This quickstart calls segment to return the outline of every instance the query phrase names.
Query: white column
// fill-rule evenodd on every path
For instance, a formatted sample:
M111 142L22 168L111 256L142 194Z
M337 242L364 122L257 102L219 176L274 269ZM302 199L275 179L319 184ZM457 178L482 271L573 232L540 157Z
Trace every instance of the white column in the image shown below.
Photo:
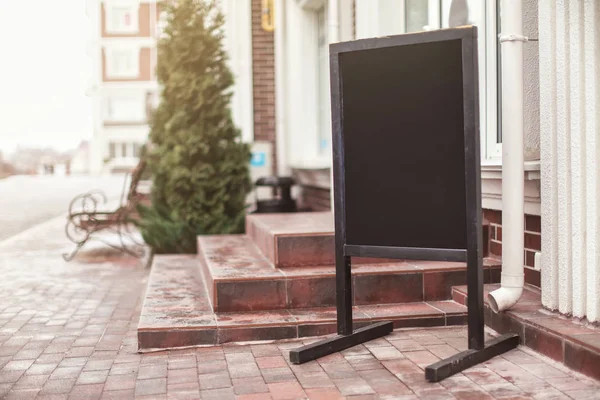
M232 116L235 124L241 129L243 142L252 142L254 138L253 87L252 48L252 14L250 1L228 0L222 0L222 9L225 16L225 38L224 42L229 58L228 64L234 76L233 95L231 101Z
M600 215L598 211L600 195L600 142L599 137L600 93L600 3L595 0L546 0L539 3L540 59L542 200L542 302L545 307L592 321L600 321Z
M570 122L570 177L571 230L572 295L571 304L573 316L580 317L585 316L586 300L586 271L585 248L585 186L582 182L585 178L585 172L583 168L585 160L585 151L583 144L585 137L585 122L583 110L584 97L575 95L583 91L582 83L584 66L582 62L583 41L581 22L583 18L582 12L583 4L579 1L569 1L568 15L569 35L569 49L570 92L574 94L569 101Z
M539 1L539 50L540 72L540 130L541 184L542 257L543 271L541 275L542 293L542 304L551 309L558 309L558 281L557 248L558 226L554 219L558 213L556 158L556 122L554 117L556 113L556 61L554 56L556 44L555 19L555 7L551 1Z
M277 164L277 174L281 176L289 174L289 166L287 152L286 114L287 110L286 106L286 69L287 59L285 51L286 47L286 17L285 0L277 0L275 4L275 32L274 36L275 66L275 96L276 142Z
M284 127L287 164L294 167L312 167L308 162L315 160L319 150L318 134L319 130L318 107L318 53L317 30L317 15L315 10L303 8L296 2L284 0L285 6L282 17L285 21L277 26L283 29L278 33L284 37L280 40L276 30L276 76L282 75L285 89L282 95L286 97L281 100L284 108L285 128ZM280 80L276 80L278 90L276 97L279 93ZM282 7L276 7L276 12ZM280 110L276 109L278 115Z
M571 234L570 170L570 116L568 109L570 100L569 83L569 65L568 8L567 2L572 0L556 0L556 63L557 85L556 89L557 105L557 178L558 214L555 223L559 224L558 237L558 281L559 287L558 292L559 298L558 307L560 312L567 313L572 311Z
M340 30L340 7L339 0L328 0L327 4L328 8L327 12L328 22L327 21L328 29L328 43L335 43L339 42Z
M586 272L587 292L586 313L589 321L600 321L600 181L600 175L599 171L600 161L600 24L600 3L596 0L585 0L583 12L583 38L585 45L583 52L584 67L583 82L585 111L585 188L585 204L586 208L585 225Z

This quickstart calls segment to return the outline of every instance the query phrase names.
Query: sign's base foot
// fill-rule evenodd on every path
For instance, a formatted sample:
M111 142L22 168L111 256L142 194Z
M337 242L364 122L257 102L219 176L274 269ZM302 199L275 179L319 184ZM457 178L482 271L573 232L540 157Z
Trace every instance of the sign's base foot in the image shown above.
M340 335L313 343L290 351L290 361L294 364L301 364L330 354L335 353L354 346L386 335L393 331L393 323L385 321L376 323L356 330L351 335Z
M467 350L428 366L425 371L425 376L428 381L433 382L438 382L448 377L494 357L517 347L519 343L519 335L515 334L505 334L494 339L486 343L484 348L480 350Z

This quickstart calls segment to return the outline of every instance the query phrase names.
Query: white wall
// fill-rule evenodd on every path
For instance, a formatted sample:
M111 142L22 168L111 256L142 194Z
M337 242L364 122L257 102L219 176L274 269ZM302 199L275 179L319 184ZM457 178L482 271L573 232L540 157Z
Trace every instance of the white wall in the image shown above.
M600 177L599 172L600 154L600 4L597 0L545 0L539 2L540 87L542 202L542 301L546 307L579 317L586 317L591 321L600 321Z
M246 142L251 142L254 138L253 88L252 49L252 28L251 1L227 0L220 0L225 20L225 37L224 44L229 56L229 66L234 76L233 96L231 102L232 115L235 125L242 130L242 139Z

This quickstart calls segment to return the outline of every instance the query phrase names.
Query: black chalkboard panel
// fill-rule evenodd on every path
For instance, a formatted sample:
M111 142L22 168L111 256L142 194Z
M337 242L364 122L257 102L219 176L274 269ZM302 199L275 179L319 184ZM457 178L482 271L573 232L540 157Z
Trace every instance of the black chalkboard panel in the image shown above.
M341 129L344 156L346 245L379 246L432 249L467 249L467 229L465 177L465 127L463 111L463 54L460 39L344 52L339 54L339 66Z

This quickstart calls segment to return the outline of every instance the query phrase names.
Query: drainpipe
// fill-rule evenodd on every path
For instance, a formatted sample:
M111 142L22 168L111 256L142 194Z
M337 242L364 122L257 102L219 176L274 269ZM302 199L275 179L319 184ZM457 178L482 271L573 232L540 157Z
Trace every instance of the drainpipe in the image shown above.
M277 0L275 4L275 68L275 74L276 138L277 170L277 175L283 176L288 174L286 136L286 113L285 100L286 92L285 88L286 78L286 62L287 58L285 52L285 32L286 28L285 19L285 0Z
M502 123L503 130L502 171L502 227L503 231L501 288L490 293L488 297L490 306L494 312L504 311L515 305L521 296L524 284L524 157L523 124L523 45L528 39L523 36L523 13L522 0L502 0L501 34L500 39L502 55Z

